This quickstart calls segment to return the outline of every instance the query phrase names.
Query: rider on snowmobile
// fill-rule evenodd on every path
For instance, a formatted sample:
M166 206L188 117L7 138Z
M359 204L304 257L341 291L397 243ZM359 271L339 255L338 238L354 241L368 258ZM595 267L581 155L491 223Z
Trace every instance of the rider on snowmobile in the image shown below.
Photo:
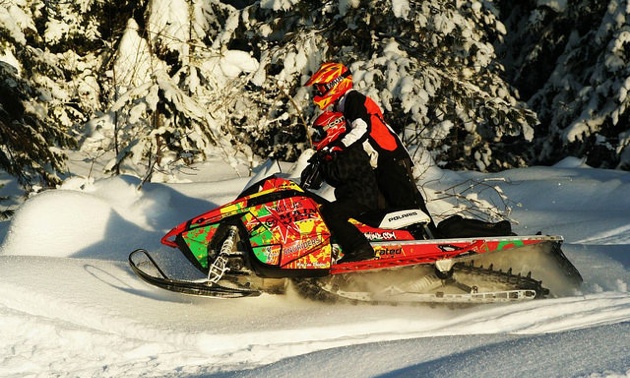
M318 169L327 183L335 188L335 201L323 204L321 208L322 217L341 246L345 256L337 263L357 261L373 258L375 254L373 248L363 234L353 225L349 222L349 218L354 218L363 213L384 208L384 200L378 188L374 171L371 166L369 157L359 143L346 147L338 144L339 139L347 134L346 121L342 113L334 112L323 112L314 122L310 130L310 138L316 153L310 162L318 164L318 168L311 165L303 171L303 178L313 169Z
M314 103L324 110L332 105L334 111L342 113L346 120L349 127L347 132L334 142L334 146L342 150L351 146L361 146L370 157L372 166L376 169L376 179L380 190L384 195L389 207L399 209L419 208L430 216L424 200L415 183L412 173L412 161L406 149L397 135L384 120L383 113L377 104L370 98L353 89L352 74L346 66L340 63L328 62L323 64L304 85L315 87ZM435 233L435 225L432 219L428 227Z

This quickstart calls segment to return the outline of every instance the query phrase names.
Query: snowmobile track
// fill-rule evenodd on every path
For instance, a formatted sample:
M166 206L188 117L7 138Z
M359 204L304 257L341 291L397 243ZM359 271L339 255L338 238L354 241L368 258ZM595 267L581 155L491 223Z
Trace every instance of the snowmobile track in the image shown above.
M379 293L355 292L343 291L343 282L335 282L331 280L351 280L352 278L340 277L345 275L339 275L331 277L321 278L293 279L293 284L299 294L306 298L327 303L350 303L354 304L365 303L380 305L431 305L444 304L452 307L457 306L485 303L528 300L546 297L550 291L542 286L542 281L535 280L529 275L512 274L511 268L505 272L493 269L492 265L486 268L482 266L475 266L474 261L469 263L459 263L454 265L452 270L446 274L438 274L434 276L441 281L441 286L460 289L461 294L446 294L438 289L423 293L412 293L411 297L418 300L397 300L396 297L400 297L400 293L392 292L390 296L386 292ZM478 286L486 287L490 286L497 289L489 291L476 291Z

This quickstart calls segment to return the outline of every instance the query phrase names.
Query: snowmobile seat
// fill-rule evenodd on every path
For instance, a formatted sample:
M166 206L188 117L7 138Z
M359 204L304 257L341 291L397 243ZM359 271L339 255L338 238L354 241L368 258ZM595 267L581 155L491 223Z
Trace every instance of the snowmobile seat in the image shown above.
M393 210L389 209L385 211L382 210L369 212L365 213L358 217L358 220L370 226L387 229L401 229L413 225L426 225L431 222L431 218L426 213L419 209L413 209Z

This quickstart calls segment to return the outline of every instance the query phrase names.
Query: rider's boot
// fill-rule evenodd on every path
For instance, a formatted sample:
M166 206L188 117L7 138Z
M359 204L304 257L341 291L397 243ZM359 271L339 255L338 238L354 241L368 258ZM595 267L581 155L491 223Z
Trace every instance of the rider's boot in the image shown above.
M369 243L365 243L353 249L347 253L345 253L341 259L337 261L338 264L366 260L371 259L375 257L375 253L372 247Z

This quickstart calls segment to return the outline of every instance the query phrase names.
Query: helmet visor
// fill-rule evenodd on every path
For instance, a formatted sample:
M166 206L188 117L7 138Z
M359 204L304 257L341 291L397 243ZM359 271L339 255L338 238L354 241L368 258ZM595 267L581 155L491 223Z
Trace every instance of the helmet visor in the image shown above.
M310 136L312 143L316 145L322 142L327 135L326 130L322 127L315 127L311 128L311 136Z
M326 84L322 83L316 83L318 84L314 84L315 92L318 96L322 96L326 94L328 91L328 87Z

